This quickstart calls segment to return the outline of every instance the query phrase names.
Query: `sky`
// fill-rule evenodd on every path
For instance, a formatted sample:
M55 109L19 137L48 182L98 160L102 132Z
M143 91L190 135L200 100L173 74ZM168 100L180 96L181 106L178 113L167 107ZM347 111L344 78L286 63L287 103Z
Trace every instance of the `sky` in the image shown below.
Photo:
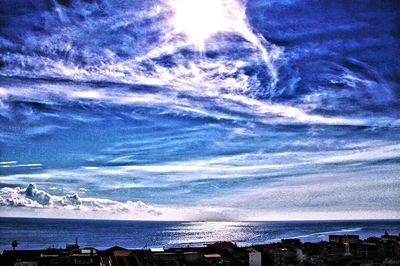
M0 216L91 218L98 219L219 221L373 219L400 218L400 94L399 33L400 9L397 1L275 1L245 0L57 1L7 1L0 13Z

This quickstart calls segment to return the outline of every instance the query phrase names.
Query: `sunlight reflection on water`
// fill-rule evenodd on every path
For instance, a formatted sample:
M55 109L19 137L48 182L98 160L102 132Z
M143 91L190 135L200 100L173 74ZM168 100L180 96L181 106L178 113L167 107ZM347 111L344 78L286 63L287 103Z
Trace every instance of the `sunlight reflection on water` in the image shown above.
M221 241L234 241L242 242L249 239L254 239L257 235L254 229L257 227L257 223L239 222L188 222L182 224L179 226L170 228L169 232L173 232L176 237L168 244L189 243L197 243L201 242L203 243Z

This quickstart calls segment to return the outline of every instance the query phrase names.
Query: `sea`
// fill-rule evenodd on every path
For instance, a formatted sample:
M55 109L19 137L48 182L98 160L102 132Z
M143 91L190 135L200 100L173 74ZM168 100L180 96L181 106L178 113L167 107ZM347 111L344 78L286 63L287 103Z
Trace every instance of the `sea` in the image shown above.
M197 222L173 221L134 221L63 219L26 218L0 218L0 250L6 250L11 249L11 241L18 240L18 249L40 249L48 247L63 248L68 243L77 243L82 247L94 247L100 249L106 249L116 245L127 248L139 248L203 246L205 244L220 241L231 241L240 246L265 243L278 242L284 238L298 238L305 242L312 242L327 241L330 234L357 234L363 239L373 236L381 236L386 231L392 235L400 233L400 220L369 220L347 221L287 221L253 222L215 222L201 221Z

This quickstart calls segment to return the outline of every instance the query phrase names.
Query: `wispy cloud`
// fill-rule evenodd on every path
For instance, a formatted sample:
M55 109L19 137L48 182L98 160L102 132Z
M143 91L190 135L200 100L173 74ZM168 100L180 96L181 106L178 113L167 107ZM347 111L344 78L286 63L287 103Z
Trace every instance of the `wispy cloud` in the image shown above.
M362 147L361 149L357 149L342 153L343 154L337 154L334 156L330 156L319 160L322 163L342 163L358 161L361 162L365 162L381 160L390 159L400 159L400 145L396 144L388 145L379 147Z
M182 87L168 87L156 93L139 91L129 91L116 87L111 86L107 89L94 89L89 86L85 88L86 86L63 83L50 85L38 83L36 85L30 84L29 87L22 86L3 88L9 98L14 100L20 98L25 100L28 96L32 101L43 102L43 99L52 99L46 104L55 105L67 105L72 102L81 103L82 105L97 106L103 104L119 105L132 107L137 106L154 108L157 107L162 108L164 114L169 113L182 114L180 115L191 114L195 116L212 117L219 120L221 119L246 122L248 116L252 116L255 122L270 124L308 124L319 125L369 125L371 121L358 118L330 117L309 113L300 106L296 107L291 105L258 100L254 98L243 95L214 92L212 96L205 90L199 87L192 91L180 91ZM3 112L13 107L7 104L7 103L7 97L3 99ZM219 110L215 110L215 106L220 106ZM71 115L68 119L75 118Z
M13 165L17 163L16 161L2 161L4 162L0 162L0 165Z
M237 212L243 212L243 217L253 217L258 220L281 219L285 217L291 219L299 215L304 219L334 219L336 214L338 218L348 218L377 217L377 213L386 214L381 217L394 218L400 218L399 190L400 182L395 174L389 169L380 169L380 179L375 178L378 171L373 172L360 170L349 173L327 172L303 176L300 180L294 177L270 184L260 185L252 190L238 191L233 198L231 192L214 198L201 200L199 204L211 207L226 206L230 208L235 208Z
M42 166L42 164L38 163L17 163L17 161L3 161L5 162L0 162L0 168L18 168L22 167L35 168L41 168Z

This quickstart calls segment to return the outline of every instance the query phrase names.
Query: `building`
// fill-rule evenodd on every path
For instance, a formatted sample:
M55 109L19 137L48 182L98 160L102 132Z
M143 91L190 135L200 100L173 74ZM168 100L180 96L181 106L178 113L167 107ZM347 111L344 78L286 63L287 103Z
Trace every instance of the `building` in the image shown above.
M338 243L342 244L347 243L358 243L360 240L358 235L329 235L329 242L334 243Z
M247 247L240 247L230 242L219 242L202 247L188 247L163 249L127 249L117 246L101 251L91 248L81 248L76 245L68 245L63 249L52 248L40 250L12 250L0 251L0 266L137 266L249 266L290 265L330 266L343 265L400 265L400 238L386 233L380 238L372 237L361 241L358 236L350 235L337 235L329 237L329 242L323 241L316 243L302 243L297 239L282 239L281 242Z
M263 252L259 251L253 247L248 247L250 248L247 248L249 260L249 266L262 266L262 253Z

